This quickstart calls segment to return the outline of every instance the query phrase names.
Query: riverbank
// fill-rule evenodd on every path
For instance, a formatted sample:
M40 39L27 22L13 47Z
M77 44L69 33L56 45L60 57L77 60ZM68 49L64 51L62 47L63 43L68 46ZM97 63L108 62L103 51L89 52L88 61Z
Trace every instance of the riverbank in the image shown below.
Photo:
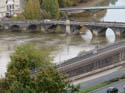
M102 18L103 18L106 13L106 10L98 11L90 11L86 10L88 11L73 11L69 13L69 16L71 20L75 20L79 21L83 20L88 21L98 20L98 21ZM89 1L85 3L81 3L76 6L77 7L85 7L100 6L107 6L111 3L109 1L105 2L105 0L89 0ZM94 14L96 14L96 19L93 19Z
M99 84L97 84L93 86L86 89L80 91L80 93L95 93L97 91L106 87L111 87L113 85L117 84L119 82L125 82L125 75L124 75L121 77L115 78L108 81L103 82Z
M77 5L79 6L76 7L87 6L85 7L92 6L96 6L100 3L104 2L106 0L90 0L85 3L81 3Z

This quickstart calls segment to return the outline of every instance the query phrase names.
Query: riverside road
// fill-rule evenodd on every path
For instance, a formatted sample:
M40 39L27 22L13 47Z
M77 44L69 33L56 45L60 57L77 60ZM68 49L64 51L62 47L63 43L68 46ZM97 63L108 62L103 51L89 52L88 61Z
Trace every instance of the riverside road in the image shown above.
M113 87L118 88L119 92L119 93L124 92L123 86L125 85L125 81L118 81L120 82L116 82L112 84L97 90L90 93L106 93L106 92L109 87Z
M90 87L103 82L106 81L110 80L114 78L119 77L123 75L125 75L125 65L123 66L119 69L118 70L111 73L105 75L97 78L95 79L91 79L91 80L80 83L81 89L89 88ZM107 93L105 92L96 92L99 93ZM112 86L111 84L110 88ZM102 91L104 91L103 89ZM96 93L95 91L94 93ZM121 88L121 85L120 86ZM108 85L108 87L109 87L109 86ZM107 88L106 87L106 89L107 89Z

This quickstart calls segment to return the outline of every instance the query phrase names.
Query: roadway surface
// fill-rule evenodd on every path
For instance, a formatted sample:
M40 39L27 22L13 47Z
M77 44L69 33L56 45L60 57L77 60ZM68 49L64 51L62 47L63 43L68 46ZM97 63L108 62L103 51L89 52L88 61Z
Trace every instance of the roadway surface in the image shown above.
M119 91L119 93L125 92L124 91L123 86L125 85L125 81L118 81L120 82L116 82L114 83L109 85L97 90L90 93L108 93L106 92L109 87L114 87L118 89Z
M125 6L97 6L95 7L72 7L64 8L60 8L60 11L70 11L83 10L97 10L110 9L125 9Z
M98 77L97 78L86 81L82 82L82 81L83 80L79 81L83 83L80 83L81 89L89 88L90 87L103 82L106 81L110 80L117 77L122 77L120 76L125 75L125 65L115 71L105 75ZM89 76L88 78L90 78ZM108 71L107 70L107 72L108 72ZM96 78L96 75L95 76ZM100 93L101 93L101 92L100 91Z

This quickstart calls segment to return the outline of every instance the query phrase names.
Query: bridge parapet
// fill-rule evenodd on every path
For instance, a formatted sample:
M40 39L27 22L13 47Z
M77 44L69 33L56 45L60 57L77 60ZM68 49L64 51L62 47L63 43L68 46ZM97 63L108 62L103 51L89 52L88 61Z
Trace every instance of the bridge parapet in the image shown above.
M93 33L94 34L98 36L101 36L99 35L104 36L105 34L105 32L107 28L119 29L120 32L122 28L123 29L125 30L125 23L123 22L84 22L80 21L82 22L74 21L67 20L67 21L62 20L64 21L49 20L34 20L30 21L32 20L17 21L11 21L7 20L9 21L2 20L4 21L0 21L1 25L5 26L5 28L9 28L14 25L17 25L21 28L27 28L31 25L36 25L34 26L40 27L40 26L44 28L45 27L49 25L49 26L56 25L56 26L59 25L59 26L64 28L64 26L67 32L68 33L72 33L74 29L75 30L79 30L81 28L79 27L85 26L89 28ZM114 31L116 31L115 29ZM122 32L124 32L123 30Z

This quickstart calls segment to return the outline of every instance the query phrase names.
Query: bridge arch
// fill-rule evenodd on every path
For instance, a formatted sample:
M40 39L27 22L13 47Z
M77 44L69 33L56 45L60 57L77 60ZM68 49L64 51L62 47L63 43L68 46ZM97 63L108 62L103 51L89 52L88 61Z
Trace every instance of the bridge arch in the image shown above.
M55 24L51 24L53 25L47 25L46 27L46 31L50 32L54 33L52 32L56 32L57 25Z
M111 28L107 28L106 32L106 36L109 36L107 35L112 36L110 35L115 36L115 31Z
M54 29L58 26L54 24L48 27L50 28L47 29Z
M125 28L115 27L111 27L111 28L114 32L115 33L115 37L118 38L125 37Z
M83 26L79 25L71 25L70 28L72 34L79 34Z
M36 24L32 24L28 26L27 30L30 31L37 31L37 25Z
M21 30L20 26L15 24L14 26L13 24L10 28L11 31L21 31Z
M115 43L113 42L117 41L117 39L115 33L111 28L107 28L106 33L106 37L108 41L108 42Z

